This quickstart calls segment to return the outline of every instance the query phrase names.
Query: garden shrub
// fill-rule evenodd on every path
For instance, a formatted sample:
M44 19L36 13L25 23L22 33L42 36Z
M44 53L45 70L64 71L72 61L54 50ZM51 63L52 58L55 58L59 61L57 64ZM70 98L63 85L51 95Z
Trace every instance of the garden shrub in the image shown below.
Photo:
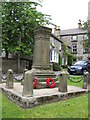
M73 62L73 55L69 53L68 56L68 65L71 66Z
M60 71L61 69L61 65L60 67L59 63L53 63L53 70L56 71Z

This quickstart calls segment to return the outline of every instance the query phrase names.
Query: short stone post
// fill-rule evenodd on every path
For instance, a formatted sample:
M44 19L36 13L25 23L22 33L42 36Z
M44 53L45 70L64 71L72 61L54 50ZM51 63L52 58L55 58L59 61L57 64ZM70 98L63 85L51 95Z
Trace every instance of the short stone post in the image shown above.
M25 77L25 73L26 71L27 73L28 69L24 69L23 74L23 80L21 81L21 85L23 85Z
M2 82L2 69L0 67L0 85Z
M9 69L7 72L7 77L6 84L6 88L11 89L13 89L13 70Z
M60 75L59 79L59 83L58 90L60 92L67 92L67 84L68 72L62 72Z
M89 74L90 73L86 72L84 74L83 87L83 89L87 89L88 85Z
M25 72L25 76L23 88L23 92L22 95L28 97L33 96L33 71L32 70L30 71Z

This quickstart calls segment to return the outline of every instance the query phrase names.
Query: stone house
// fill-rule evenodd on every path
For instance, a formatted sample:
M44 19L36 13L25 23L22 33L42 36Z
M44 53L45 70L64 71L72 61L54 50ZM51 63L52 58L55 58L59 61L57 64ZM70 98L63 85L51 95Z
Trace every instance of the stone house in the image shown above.
M79 22L78 24L78 28L63 30L61 30L60 33L61 40L66 44L71 47L72 51L72 53L74 56L74 62L81 60L89 60L90 58L90 53L88 52L88 48L86 47L84 47L84 42L87 41L88 37L87 32L88 34L88 31L81 28L81 26Z
M59 53L62 59L62 65L64 65L64 59L63 55L62 44L63 42L60 38L60 29L58 28L57 30L56 27L53 34L51 34L50 41L50 62L52 67L52 63L59 63ZM71 53L71 47L69 46L67 46L68 50L68 53ZM67 58L66 56L66 61L65 65L67 65Z

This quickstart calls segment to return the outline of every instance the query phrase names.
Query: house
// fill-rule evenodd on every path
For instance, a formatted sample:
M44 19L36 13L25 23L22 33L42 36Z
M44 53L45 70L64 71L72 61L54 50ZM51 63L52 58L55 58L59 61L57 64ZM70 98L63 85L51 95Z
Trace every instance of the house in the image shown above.
M59 54L61 57L61 64L63 65L67 65L67 62L68 60L66 56L66 60L64 64L64 59L65 59L63 55L63 53L62 46L63 42L60 37L60 28L59 27L55 27L54 32L55 33L51 34L50 41L50 63L52 67L53 63L57 63L58 65L59 61ZM71 48L68 44L67 46L68 50L67 48L69 54L70 52L71 54Z
M78 28L63 30L60 32L60 37L63 42L68 45L72 48L72 53L74 56L74 62L81 60L89 60L90 58L90 54L88 50L88 49L87 45L85 48L84 43L87 42L88 37L87 32L88 34L88 31L81 28L81 24L79 21L78 26Z

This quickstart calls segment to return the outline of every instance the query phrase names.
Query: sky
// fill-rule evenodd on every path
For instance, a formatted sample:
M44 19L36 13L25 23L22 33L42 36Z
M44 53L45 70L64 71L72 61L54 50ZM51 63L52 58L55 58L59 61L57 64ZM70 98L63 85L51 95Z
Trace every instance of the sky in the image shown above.
M86 21L88 16L88 3L90 0L42 0L42 7L39 7L38 10L46 14L51 15L52 21L52 23L56 24L58 27L59 25L61 30L68 29L77 28L78 26L78 24L79 18L82 22L83 24L83 21ZM52 27L53 29L53 26L49 26Z

